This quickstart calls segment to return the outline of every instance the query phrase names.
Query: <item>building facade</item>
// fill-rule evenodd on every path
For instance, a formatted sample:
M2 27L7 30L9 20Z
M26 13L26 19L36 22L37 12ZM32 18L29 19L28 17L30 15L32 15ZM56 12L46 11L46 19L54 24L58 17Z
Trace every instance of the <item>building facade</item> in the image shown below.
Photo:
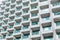
M0 40L60 40L60 0L7 0L3 2L0 6Z

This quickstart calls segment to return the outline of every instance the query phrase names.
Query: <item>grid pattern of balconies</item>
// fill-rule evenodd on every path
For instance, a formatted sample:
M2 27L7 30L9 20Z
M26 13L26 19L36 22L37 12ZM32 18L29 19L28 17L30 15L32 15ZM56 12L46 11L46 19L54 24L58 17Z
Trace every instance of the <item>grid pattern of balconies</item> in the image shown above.
M0 16L0 40L60 40L60 0L7 0L1 4L0 9L1 7Z

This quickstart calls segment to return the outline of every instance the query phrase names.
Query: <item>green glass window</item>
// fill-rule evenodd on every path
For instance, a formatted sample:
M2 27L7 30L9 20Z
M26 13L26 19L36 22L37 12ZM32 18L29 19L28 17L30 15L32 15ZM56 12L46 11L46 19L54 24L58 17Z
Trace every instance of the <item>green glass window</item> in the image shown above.
M9 28L13 28L13 25L10 25Z
M10 13L10 14L14 14L15 10L11 10Z
M44 26L43 29L44 31L51 30L51 26Z
M26 38L30 37L29 36L29 34L24 34L23 37L23 39Z
M0 39L2 39L2 36L0 36Z
M4 30L5 32L7 28L4 28Z
M23 21L27 21L28 19L29 18L25 17L24 16Z
M18 21L17 20L15 24L18 25L21 23Z
M7 3L6 6L8 7L10 4L11 3Z
M60 15L60 12L56 12L56 13L53 14L55 15Z
M13 33L14 32L9 32L8 36L11 36Z
M6 0L9 2L11 0Z
M3 35L3 40L6 36L7 35Z
M31 0L31 2L35 2L37 0Z
M48 0L40 0L40 2L43 2Z
M16 0L11 0L11 3L15 3Z
M33 30L32 33L32 35L36 35L39 34L39 30Z
M56 24L56 26L60 26L60 21L55 22Z
M15 33L19 33L20 31L20 29L16 29L15 32Z
M44 37L44 40L53 40L53 37L51 36L47 37Z
M15 8L17 9L15 10L20 11L22 7L20 6L19 6Z
M28 6L29 2L25 2L27 3L23 3L23 6Z
M30 25L23 25L23 29L27 29L29 26Z
M38 5L39 4L32 4L31 7L31 9L36 9Z
M28 13L28 10L23 10L23 13Z
M2 24L7 24L7 21L6 21Z
M58 35L59 39L60 37L60 32L56 34Z
M32 18L33 17L38 15L38 13L31 13Z
M5 9L6 12L10 11L9 10L9 8Z
M36 21L32 22L32 25L37 25L38 23L39 22Z
M60 5L60 2L56 2L51 5L55 6Z
M11 8L14 8L15 6L16 5L11 5Z
M45 17L43 18L41 19L43 20L49 20L49 17Z
M8 18L8 15L4 15L4 18Z
M16 1L17 5L21 4L22 1Z
M15 37L15 39L13 40L20 40L21 37Z

